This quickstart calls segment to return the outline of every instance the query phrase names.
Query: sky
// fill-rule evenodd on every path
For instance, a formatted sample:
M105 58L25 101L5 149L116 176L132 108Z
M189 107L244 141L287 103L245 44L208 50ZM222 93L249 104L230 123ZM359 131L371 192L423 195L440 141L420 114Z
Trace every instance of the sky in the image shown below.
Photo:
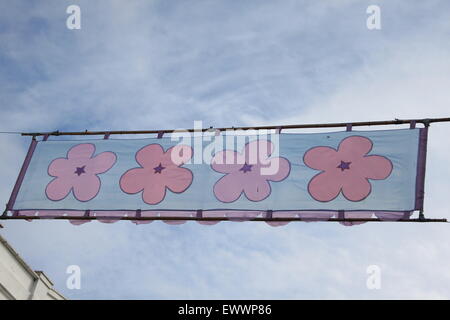
M450 116L450 5L449 1L351 0L327 1L266 1L184 0L156 1L0 0L0 132L64 131L191 128L200 119L205 127L246 126L445 117ZM371 223L350 227L332 223L294 223L275 228L262 223L229 222L207 227L191 222L174 227L160 222L137 226L125 221L112 224L94 222L75 227L65 221L2 221L0 232L34 270L42 270L53 280L56 289L70 299L450 299L450 237L448 224ZM426 183L425 216L435 218L450 218L447 208L450 172L449 125L436 123L430 127ZM0 133L0 201L6 203L26 153L29 139L13 134ZM74 3L81 8L81 30L68 30L66 8ZM369 30L366 25L368 5L378 5L381 10L381 30ZM66 284L70 264L81 268L81 289L69 289ZM367 268L372 265L380 267L381 285L380 289L369 289Z

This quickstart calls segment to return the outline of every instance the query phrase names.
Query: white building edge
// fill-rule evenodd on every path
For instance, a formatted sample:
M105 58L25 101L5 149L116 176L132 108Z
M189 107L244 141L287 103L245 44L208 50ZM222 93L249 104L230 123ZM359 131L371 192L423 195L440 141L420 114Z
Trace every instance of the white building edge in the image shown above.
M33 271L0 234L0 300L65 300L66 298L55 290L51 281L42 271Z

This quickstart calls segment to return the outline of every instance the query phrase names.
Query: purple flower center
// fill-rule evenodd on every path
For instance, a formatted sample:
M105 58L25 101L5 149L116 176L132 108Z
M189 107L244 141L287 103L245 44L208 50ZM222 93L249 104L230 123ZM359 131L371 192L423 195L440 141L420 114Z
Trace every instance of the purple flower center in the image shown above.
M74 173L78 175L79 176L84 173L86 173L85 170L85 165L81 167L77 167Z
M341 163L336 167L339 168L342 170L340 171L344 171L346 169L350 169L350 166L351 162L346 162L341 160Z
M253 165L250 165L248 164L246 162L240 170L241 172L242 170L244 174L245 173L249 171L251 171L251 169Z
M166 168L162 166L160 162L160 164L158 166L153 168L154 170L155 175L157 173L161 174L162 170Z

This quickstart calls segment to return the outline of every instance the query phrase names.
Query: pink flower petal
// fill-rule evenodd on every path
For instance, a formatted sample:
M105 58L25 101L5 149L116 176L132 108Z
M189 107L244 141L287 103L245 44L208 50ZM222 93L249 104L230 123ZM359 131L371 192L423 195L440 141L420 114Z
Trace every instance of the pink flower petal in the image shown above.
M274 147L272 142L267 140L254 140L245 145L243 152L244 152L243 156L245 157L245 163L250 164L255 164L259 163L263 160L269 158L273 151Z
M148 181L147 175L149 170L142 168L133 168L124 173L120 179L120 188L125 192L130 194L134 194L139 192L143 190L146 185Z
M268 166L261 166L259 170L262 177L268 180L273 181L281 181L289 175L290 171L290 162L286 159L282 157L278 157L270 159Z
M98 194L100 187L100 178L95 175L87 175L89 174L78 176L72 180L73 186L73 190L75 198L80 201L88 201L94 198Z
M355 170L360 176L368 178L377 180L381 180L387 178L391 174L393 167L391 161L384 157L376 155L366 156L356 161L351 164L351 170Z
M356 174L351 175L347 175L346 179L342 179L342 190L343 194L348 200L353 201L360 201L366 198L370 194L371 190L371 185L367 179Z
M137 162L143 167L149 168L150 169L155 167L159 165L164 154L164 151L162 147L158 144L151 144L146 146L137 152L136 157Z
M85 143L87 144L80 144L73 147L69 150L67 154L67 158L73 160L79 160L90 159L93 154L95 151L95 147L94 145L90 143Z
M70 180L62 178L55 178L47 185L46 189L46 193L47 197L51 200L57 201L61 200L66 197L69 193L72 187L72 184Z
M369 139L364 137L358 136L350 136L341 141L339 145L339 156L340 156L345 158L349 160L340 159L346 161L351 161L351 159L356 159L361 157L367 154L371 149L373 144Z
M330 201L337 197L340 191L341 187L341 181L336 176L333 172L325 172L319 174L312 178L308 185L308 190L311 196L315 199L319 201L326 202Z
M305 153L303 161L309 167L313 169L320 170L327 170L336 168L337 164L340 161L338 153L335 149L328 147L319 146L321 147L316 147L311 149Z
M244 157L237 152L229 150L225 150L217 153L213 158L211 162L211 166L216 172L223 173L228 173L237 172L241 169L245 162Z
M188 146L184 145L177 145L175 146L170 148L166 151L165 156L167 155L168 161L170 158L170 160L174 165L178 166L182 165L186 163L192 158L193 152L192 148Z
M186 190L191 184L193 179L193 175L191 171L185 168L175 167L167 170L164 174L165 184L169 190L176 193L180 193Z
M244 191L247 198L252 201L261 201L268 197L271 193L271 189L270 185L268 181L263 179L259 179L257 180L247 180L244 184Z
M93 158L89 160L86 164L86 169L85 167L86 172L92 173L95 174L99 174L103 173L107 171L115 164L116 160L116 156L114 153L110 152L102 152Z
M71 162L64 158L57 158L52 161L49 166L48 170L48 174L51 176L55 177L59 177L71 175L73 174L72 170L73 166L72 167Z
M151 183L151 180L144 188L144 190L142 196L143 201L148 204L154 205L159 203L164 199L166 192L166 188L164 184L160 183Z
M232 202L238 199L243 191L243 186L242 182L233 175L235 174L227 174L218 180L215 184L213 188L214 193L217 198L218 199L223 202Z

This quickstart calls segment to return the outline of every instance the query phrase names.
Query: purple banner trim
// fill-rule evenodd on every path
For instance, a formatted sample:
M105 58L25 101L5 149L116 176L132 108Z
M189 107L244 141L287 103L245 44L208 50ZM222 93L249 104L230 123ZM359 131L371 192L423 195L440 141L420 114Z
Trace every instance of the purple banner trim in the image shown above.
M258 217L262 218L273 219L265 222L272 226L281 226L290 223L290 221L277 221L276 218L287 218L300 219L305 222L326 221L331 218L348 219L363 219L374 218L374 216L382 221L390 221L409 220L412 213L411 211L396 211L392 212L384 211L358 211L354 212L344 211L269 211L251 210L245 211L219 210L205 211L201 210L181 211L143 211L139 210L133 211L104 211L100 210L89 211L39 210L23 210L17 211L17 218L22 217L26 218L35 217L38 219L52 219L65 218L75 225L80 225L95 220L105 223L113 223L119 221L125 217L132 222L136 224L147 224L154 221L141 219L147 217L154 217L168 224L176 225L186 223L188 219L197 218L193 221L203 225L213 225L223 221L232 221L239 222L248 221ZM342 221L338 223L349 226L360 224L366 221ZM163 220L172 217L181 218L176 220ZM225 218L222 220L208 220L208 218ZM84 219L81 217L89 217L94 219ZM78 217L78 219L71 219L71 217Z
M415 210L423 211L424 203L425 174L426 168L427 139L428 137L428 127L420 128L419 139L419 144L417 166L416 190Z
M18 193L23 181L25 175L27 170L33 154L37 144L37 140L33 139L31 142L27 153L23 164L18 177L14 186L12 193L8 202L6 208L7 211L12 210L13 207Z

